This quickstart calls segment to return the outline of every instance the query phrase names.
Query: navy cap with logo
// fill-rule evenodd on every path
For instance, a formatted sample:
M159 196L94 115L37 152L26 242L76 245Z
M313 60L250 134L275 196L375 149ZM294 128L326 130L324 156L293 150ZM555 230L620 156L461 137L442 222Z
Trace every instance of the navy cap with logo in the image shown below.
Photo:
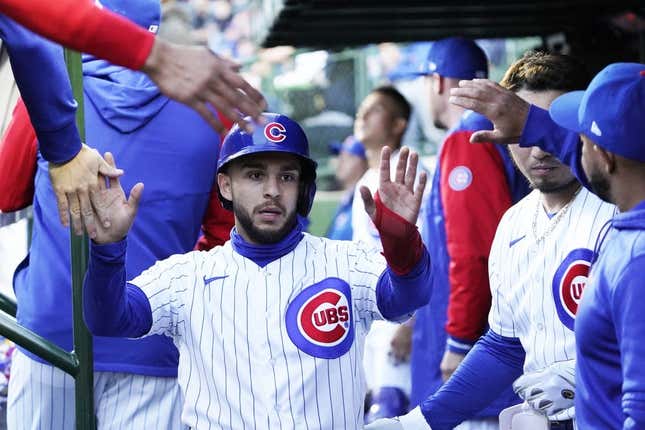
M157 34L161 19L161 7L160 0L95 0L95 4L106 8L125 17L131 21L153 33Z
M472 40L460 37L453 37L435 41L430 48L427 58L420 67L417 75L428 75L437 74L444 77L459 79L488 78L488 60L483 50Z
M645 144L642 143L645 135L645 64L633 63L615 63L608 66L595 76L586 90L570 92L558 97L551 105L549 112L552 119L561 126L572 131L583 134L606 150L629 159L645 162Z

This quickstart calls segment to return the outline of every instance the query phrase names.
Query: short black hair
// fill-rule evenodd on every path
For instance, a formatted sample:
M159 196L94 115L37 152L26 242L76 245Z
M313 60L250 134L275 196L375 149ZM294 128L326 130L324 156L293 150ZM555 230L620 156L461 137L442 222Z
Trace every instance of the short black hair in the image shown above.
M408 122L411 114L411 105L403 95L394 87L390 85L384 85L374 88L370 93L377 93L382 95L388 98L392 101L393 108L393 112L396 117L402 118Z
M583 62L572 56L541 51L529 51L509 67L500 83L500 85L514 92L524 89L530 91L562 91L566 92L586 89L590 82L591 76L587 68Z

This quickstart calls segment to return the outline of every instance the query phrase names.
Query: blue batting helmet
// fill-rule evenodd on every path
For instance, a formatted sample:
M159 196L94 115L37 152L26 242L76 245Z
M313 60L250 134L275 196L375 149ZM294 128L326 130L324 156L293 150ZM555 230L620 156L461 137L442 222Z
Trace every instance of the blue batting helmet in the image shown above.
M296 155L302 163L301 188L298 203L298 213L305 218L311 210L316 189L315 181L317 164L309 155L309 147L307 138L300 125L283 114L269 113L262 114L267 122L263 125L255 124L255 131L251 134L235 125L225 138L220 149L217 167L217 173L222 172L231 161L248 155L269 152L287 153ZM232 211L232 203L219 194L219 198L224 208Z

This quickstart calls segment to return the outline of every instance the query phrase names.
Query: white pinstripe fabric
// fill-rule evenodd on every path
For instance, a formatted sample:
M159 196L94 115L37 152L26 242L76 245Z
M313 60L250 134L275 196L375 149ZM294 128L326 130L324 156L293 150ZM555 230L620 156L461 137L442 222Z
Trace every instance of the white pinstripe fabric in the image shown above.
M262 268L233 251L229 242L208 252L198 252L172 257L154 266L132 282L143 289L150 299L154 320L151 332L171 335L180 351L179 381L186 400L182 415L183 422L196 429L348 429L363 428L364 377L361 365L364 339L373 319L381 317L376 306L375 285L386 264L378 251L348 242L334 241L306 235L293 251ZM348 282L351 289L355 339L348 352L335 359L324 359L311 356L300 350L290 339L285 326L285 312L292 300L304 289L329 277L337 277ZM209 283L204 278L218 278Z
M98 430L149 429L183 429L180 418L182 398L177 379L112 372L94 372L94 391L95 409ZM74 379L61 370L50 365L37 362L16 351L13 359L7 406L7 424L9 430L73 430L75 426L75 402Z
M614 216L615 206L604 202L583 188L574 199L569 210L541 243L537 243L531 228L539 198L539 191L534 191L506 212L498 227L489 258L489 270L492 304L489 319L490 329L503 336L519 338L526 352L524 371L528 372L542 369L554 362L575 358L575 334L562 323L557 313L552 284L557 269L573 249L585 248L593 251L597 236L604 223ZM539 237L557 217L550 219L540 206L536 226Z

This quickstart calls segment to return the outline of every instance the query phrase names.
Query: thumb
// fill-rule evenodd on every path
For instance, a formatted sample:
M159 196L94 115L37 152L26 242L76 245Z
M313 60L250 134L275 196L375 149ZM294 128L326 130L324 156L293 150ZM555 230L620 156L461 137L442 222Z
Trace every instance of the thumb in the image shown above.
M519 144L522 136L507 136L503 135L500 131L496 129L497 130L481 130L476 132L471 135L470 142L473 143L483 143L490 142L490 143L506 145L513 144Z
M372 220L374 220L376 210L374 201L371 193L369 189L365 186L361 186L359 192L360 190L361 197L363 201L366 213L369 215Z
M109 158L110 163L103 159L99 157L100 161L99 162L99 170L98 168L99 173L107 177L112 178L117 178L124 173L122 169L116 168L113 158Z
M128 205L132 212L133 216L135 216L141 199L144 187L143 183L139 182L131 189L130 194L128 200Z

